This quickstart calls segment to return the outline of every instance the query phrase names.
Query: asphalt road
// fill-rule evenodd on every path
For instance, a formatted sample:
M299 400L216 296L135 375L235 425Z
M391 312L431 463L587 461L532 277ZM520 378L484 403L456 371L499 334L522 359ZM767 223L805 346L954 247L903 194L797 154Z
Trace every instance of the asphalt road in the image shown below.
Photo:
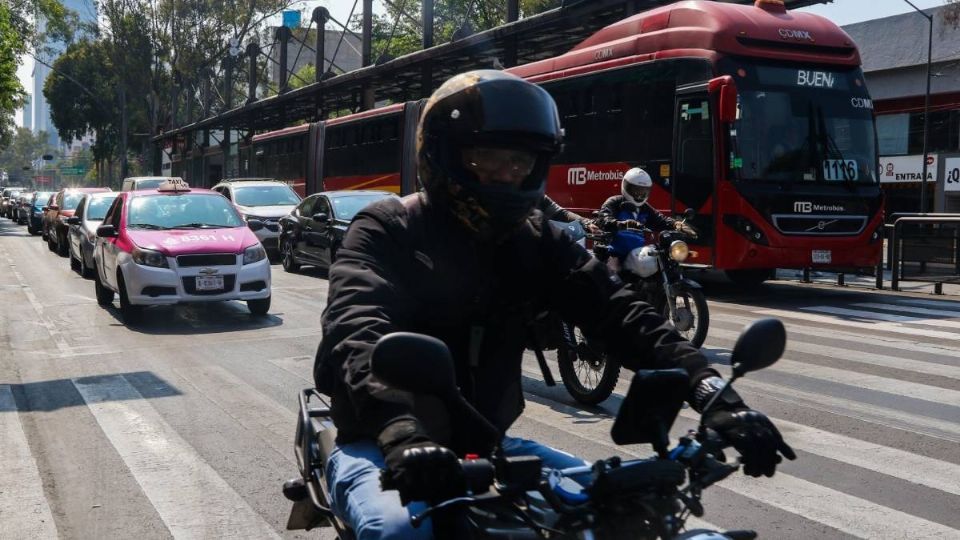
M127 329L116 310L97 306L92 282L81 278L39 240L3 218L0 222L0 538L332 538L331 533L293 533L284 531L289 505L279 492L282 481L296 475L292 449L297 392L308 385L327 285L319 271L291 275L274 265L273 307L266 318L253 318L240 303L149 308L143 325ZM718 284L708 289L712 319L705 350L722 371L737 334L748 321L765 315L783 318L790 340L785 358L770 369L751 375L737 387L748 403L772 416L799 456L771 479L751 479L739 473L707 491L705 522L724 528L756 528L762 537L783 539L892 538L960 538L960 303L926 295L892 294L775 282L750 295ZM613 416L630 379L623 372L616 394L599 408L582 410L559 388L546 387L532 358L525 363L527 409L512 434L534 438L592 460L613 455L648 455L646 447L614 447L608 435ZM685 409L673 431L678 434L695 425L695 415Z

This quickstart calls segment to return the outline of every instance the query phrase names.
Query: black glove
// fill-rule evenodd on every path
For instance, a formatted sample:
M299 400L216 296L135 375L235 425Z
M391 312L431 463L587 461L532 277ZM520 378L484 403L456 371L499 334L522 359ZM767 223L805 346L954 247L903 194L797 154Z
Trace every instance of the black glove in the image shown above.
M743 406L737 409L711 408L703 418L705 426L714 430L740 453L745 475L756 477L763 476L772 477L778 464L782 462L781 454L789 460L797 459L794 451L783 439L780 433L770 420L762 413Z
M381 485L384 490L394 489L399 491L401 503L405 505L412 501L440 501L465 494L465 481L462 469L457 457L451 450L429 440L416 421L411 419L402 419L390 423L377 439L385 458L385 468L381 473Z

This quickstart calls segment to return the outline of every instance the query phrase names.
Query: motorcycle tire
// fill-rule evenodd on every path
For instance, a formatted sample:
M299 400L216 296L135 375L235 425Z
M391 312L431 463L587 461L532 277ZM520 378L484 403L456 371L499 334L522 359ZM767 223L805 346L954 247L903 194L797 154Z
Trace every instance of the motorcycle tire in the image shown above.
M691 303L695 311L692 315L693 317L693 327L689 330L684 331L679 321L673 321L679 332L697 348L701 347L705 341L709 327L709 313L706 299L701 289L688 289L680 292L675 299L678 312L686 307L684 300ZM664 316L670 319L668 306L664 303L663 310Z
M620 366L618 362L606 356L603 352L592 349L579 333L576 328L564 322L575 343L561 343L557 350L558 367L563 384L572 397L578 402L585 405L596 405L607 399L612 393L619 378ZM592 378L592 384L583 382L584 376ZM588 355L593 356L593 360L586 358L580 358Z

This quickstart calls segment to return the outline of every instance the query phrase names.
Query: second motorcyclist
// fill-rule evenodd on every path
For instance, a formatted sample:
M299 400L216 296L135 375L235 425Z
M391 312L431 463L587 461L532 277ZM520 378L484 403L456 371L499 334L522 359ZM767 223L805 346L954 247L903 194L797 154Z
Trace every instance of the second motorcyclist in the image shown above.
M418 172L426 192L375 202L355 216L329 273L329 300L322 317L323 337L314 371L318 390L331 395L331 415L339 433L325 470L333 509L354 531L358 539L430 537L430 526L412 528L408 518L418 509L404 505L426 493L436 500L462 494L463 479L457 458L468 454L489 455L495 442L446 417L447 411L430 397L415 396L388 386L371 374L371 356L378 339L397 330L421 333L443 340L451 351L458 385L467 401L504 433L523 412L522 359L526 338L524 319L531 306L555 310L585 331L608 342L608 353L629 369L682 367L691 377L687 401L699 412L724 383L705 358L632 291L611 279L606 267L565 234L546 225L537 207L543 197L550 158L561 148L562 132L554 99L540 87L501 71L483 70L458 75L445 82L425 104L418 131ZM782 456L795 457L775 427L762 413L749 409L735 392L726 391L704 420L742 454L745 474L772 476ZM505 455L540 455L545 467L564 467L582 460L532 441L505 436L502 447ZM381 468L384 480L399 491L381 489ZM412 361L409 370L421 369Z

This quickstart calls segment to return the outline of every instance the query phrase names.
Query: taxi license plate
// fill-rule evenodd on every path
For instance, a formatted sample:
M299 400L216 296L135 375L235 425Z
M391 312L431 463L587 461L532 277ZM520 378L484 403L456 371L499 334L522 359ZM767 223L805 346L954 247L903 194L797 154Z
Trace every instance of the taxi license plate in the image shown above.
M832 250L812 250L812 262L822 264L830 264L832 261Z
M196 290L219 290L224 288L224 280L222 275L215 275L211 276L196 276Z

